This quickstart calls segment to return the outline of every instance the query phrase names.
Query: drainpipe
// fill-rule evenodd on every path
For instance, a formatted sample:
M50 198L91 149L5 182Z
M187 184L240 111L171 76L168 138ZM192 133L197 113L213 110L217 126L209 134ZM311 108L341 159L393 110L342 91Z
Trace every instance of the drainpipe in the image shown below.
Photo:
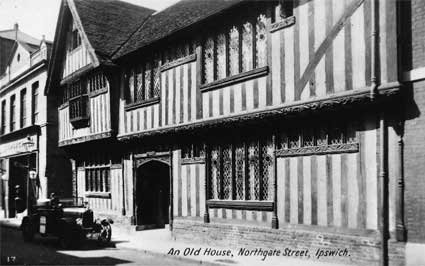
M124 216L126 215L125 200L125 183L126 179L125 174L125 163L124 156L126 155L123 155L122 159L121 157L121 162L122 182L122 216Z
M377 94L379 83L379 7L378 0L371 0L371 14L372 16L371 21L372 30L371 39L371 86L370 97L373 101Z
M380 173L381 199L380 197L381 205L380 211L381 219L380 229L381 243L381 247L380 266L388 266L388 208L389 210L388 201L388 158L387 127L383 111L380 116Z

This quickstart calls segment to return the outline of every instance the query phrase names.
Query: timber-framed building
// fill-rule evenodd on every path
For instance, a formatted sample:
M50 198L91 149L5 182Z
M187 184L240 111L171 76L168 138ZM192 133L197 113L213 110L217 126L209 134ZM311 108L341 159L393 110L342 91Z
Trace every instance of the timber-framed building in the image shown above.
M398 39L402 17L400 3L394 0L240 1L183 0L159 12L117 1L63 0L60 12L46 92L58 97L59 143L75 161L74 176L74 194L85 197L96 211L109 215L140 230L168 226L176 238L267 247L289 244L302 248L349 247L351 256L340 260L352 263L376 263L381 258L403 266L408 228L404 211L403 144L404 107L400 72L407 70L399 62L403 54Z

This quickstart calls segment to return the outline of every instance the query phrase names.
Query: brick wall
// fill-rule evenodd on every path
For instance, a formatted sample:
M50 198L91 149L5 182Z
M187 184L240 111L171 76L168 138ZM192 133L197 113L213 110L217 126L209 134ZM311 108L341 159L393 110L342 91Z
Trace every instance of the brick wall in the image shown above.
M405 210L406 224L408 232L408 242L420 242L425 243L425 114L425 80L411 84L405 88L407 95L405 103L405 132L404 143L405 141L404 156L405 188Z
M320 261L338 262L338 263L366 265L378 265L380 252L379 243L379 236L376 232L370 236L365 236L341 234L325 231L325 232L303 229L279 229L277 230L246 225L242 225L219 223L214 223L206 224L199 220L181 219L175 219L174 223L173 236L178 240L194 242L192 241L197 241L207 245L218 246L226 248L238 249L242 247L251 248L283 249L287 247L293 249L307 249L314 254L318 248L347 248L349 252L350 256L344 257L338 257L320 258ZM390 265L404 265L404 243L391 242L389 250L390 254Z

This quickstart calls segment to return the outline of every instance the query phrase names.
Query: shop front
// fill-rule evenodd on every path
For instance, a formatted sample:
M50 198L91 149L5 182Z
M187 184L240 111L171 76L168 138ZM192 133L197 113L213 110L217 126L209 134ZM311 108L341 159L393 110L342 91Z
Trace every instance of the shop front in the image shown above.
M3 211L1 215L6 218L12 218L17 216L18 214L26 211L29 204L39 197L39 193L44 189L41 185L38 176L38 141L37 135L28 135L27 137L2 143L0 147L0 163L2 171L1 182L1 202Z

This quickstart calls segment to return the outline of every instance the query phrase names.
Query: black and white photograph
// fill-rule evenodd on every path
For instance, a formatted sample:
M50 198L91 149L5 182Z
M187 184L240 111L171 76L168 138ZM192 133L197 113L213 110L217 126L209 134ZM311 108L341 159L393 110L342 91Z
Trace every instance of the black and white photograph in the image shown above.
M0 0L0 265L102 265L181 266L200 265L223 266L341 266L345 265L408 266L425 266L425 0Z

